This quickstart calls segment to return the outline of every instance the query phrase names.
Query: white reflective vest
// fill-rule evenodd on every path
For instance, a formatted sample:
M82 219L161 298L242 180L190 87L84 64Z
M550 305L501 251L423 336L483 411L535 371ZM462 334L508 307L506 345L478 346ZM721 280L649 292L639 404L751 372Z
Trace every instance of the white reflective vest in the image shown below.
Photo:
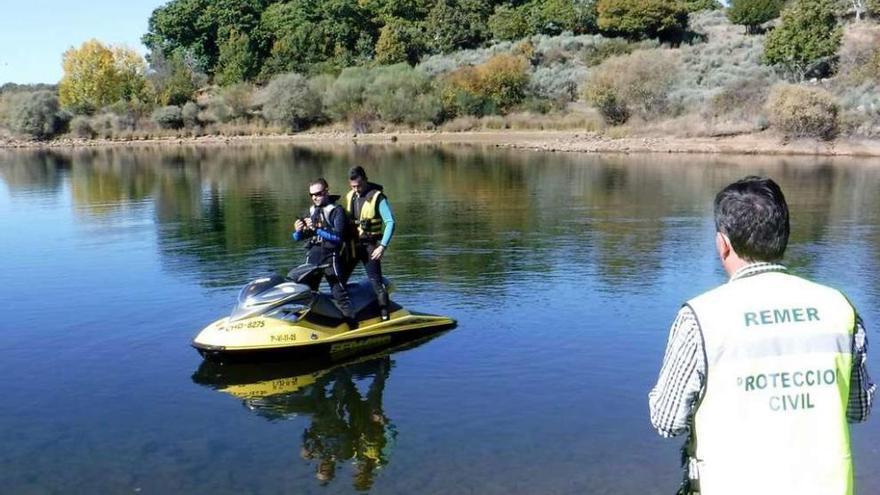
M785 495L849 495L853 493L853 473L848 425L846 419L852 364L852 338L855 326L855 311L841 292L785 273L771 272L734 280L688 302L695 314L704 340L707 371L704 390L693 418L691 454L695 459L701 495Z

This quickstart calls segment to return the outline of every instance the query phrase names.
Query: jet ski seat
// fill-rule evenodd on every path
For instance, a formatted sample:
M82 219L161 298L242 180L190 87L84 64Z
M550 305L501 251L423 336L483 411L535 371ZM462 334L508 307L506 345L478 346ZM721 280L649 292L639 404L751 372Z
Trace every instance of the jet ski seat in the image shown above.
M350 283L346 285L351 301L353 312L357 317L368 308L377 304L376 295L368 279L355 283ZM310 312L320 316L331 318L335 320L340 320L344 319L342 314L331 295L320 291L311 307ZM384 284L388 287L389 283L387 279L383 279Z

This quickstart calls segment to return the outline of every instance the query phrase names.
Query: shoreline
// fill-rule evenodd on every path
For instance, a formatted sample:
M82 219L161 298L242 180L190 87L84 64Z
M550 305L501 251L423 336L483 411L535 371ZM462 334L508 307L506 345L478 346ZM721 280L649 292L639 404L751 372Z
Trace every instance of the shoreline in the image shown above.
M581 131L471 131L456 132L410 131L359 134L336 131L332 132L307 132L283 135L172 137L140 140L65 139L44 142L34 141L0 141L0 149L82 149L101 147L177 146L184 145L210 146L225 145L244 145L254 143L327 144L349 143L354 144L477 144L509 149L552 152L606 153L725 154L754 155L788 155L880 157L880 140L858 139L842 139L826 142L812 139L788 140L771 133L747 134L725 137L695 137L639 136L612 138L593 132Z

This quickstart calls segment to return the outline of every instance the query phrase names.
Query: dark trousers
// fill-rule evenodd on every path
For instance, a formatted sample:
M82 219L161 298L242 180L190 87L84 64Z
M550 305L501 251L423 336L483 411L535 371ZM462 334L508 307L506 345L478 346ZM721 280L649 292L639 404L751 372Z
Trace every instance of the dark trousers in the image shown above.
M365 243L357 242L355 246L353 257L349 262L346 268L345 278L346 282L359 262L364 265L367 276L377 297L380 308L387 308L389 304L389 298L385 287L382 280L381 260L371 260L371 253L379 246L378 242L371 242Z
M318 244L309 248L307 256L307 262L319 266L325 265L322 274L330 286L333 297L344 317L349 318L354 318L350 297L344 283L343 270L342 262L338 253L334 251L327 250ZM314 290L318 290L322 278L319 276L310 281L309 285Z

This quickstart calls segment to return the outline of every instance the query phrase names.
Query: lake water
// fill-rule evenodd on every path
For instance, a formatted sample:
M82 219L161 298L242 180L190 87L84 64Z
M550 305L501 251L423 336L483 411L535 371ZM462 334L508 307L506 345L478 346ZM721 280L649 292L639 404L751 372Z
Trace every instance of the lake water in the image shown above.
M0 374L3 378L0 433L0 493L80 493L345 493L368 490L378 493L673 494L679 480L678 441L658 438L648 422L647 393L657 377L669 326L681 302L726 280L714 253L711 202L718 188L747 174L769 174L781 183L792 209L792 236L786 261L794 272L844 289L860 311L875 342L880 324L880 284L875 273L880 254L880 172L875 160L717 156L544 154L475 147L301 147L264 144L238 147L103 149L69 152L0 151L0 350ZM362 163L372 180L386 186L399 226L383 267L397 287L394 299L411 309L448 315L460 321L457 328L412 348L306 373L283 365L217 371L206 366L188 343L203 326L229 312L240 287L249 279L301 263L305 252L288 238L295 218L306 208L308 180L324 175L337 193L344 190L347 167ZM859 493L880 493L880 422L875 419L852 428ZM262 384L277 390L267 398L247 398L239 391Z

